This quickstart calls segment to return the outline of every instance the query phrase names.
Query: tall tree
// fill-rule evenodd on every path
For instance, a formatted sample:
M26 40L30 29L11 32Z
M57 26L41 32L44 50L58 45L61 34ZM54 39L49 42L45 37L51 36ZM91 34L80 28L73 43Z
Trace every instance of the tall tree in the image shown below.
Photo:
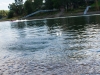
M33 12L33 7L32 0L27 0L24 4L25 11L28 15L29 14Z
M35 10L39 10L41 8L43 1L44 0L34 0L33 7L34 5Z
M23 5L17 5L14 3L11 4L10 3L8 7L10 11L12 11L17 15L21 15L23 12Z
M46 9L53 9L54 8L53 5L54 5L52 0L45 0L45 5Z

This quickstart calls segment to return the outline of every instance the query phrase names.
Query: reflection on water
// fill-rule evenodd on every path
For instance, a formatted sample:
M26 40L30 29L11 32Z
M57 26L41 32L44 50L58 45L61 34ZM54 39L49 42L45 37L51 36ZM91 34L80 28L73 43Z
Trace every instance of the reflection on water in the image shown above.
M97 53L100 52L100 21L100 16L85 16L81 17L75 17L63 18L53 19L41 20L37 20L21 22L1 22L0 25L0 49L2 52L0 55L2 59L3 58L7 57L8 58L24 57L23 58L27 57L28 58L32 57L34 61L35 60L39 60L45 61L43 60L49 61L53 61L51 62L58 61L56 62L63 61L67 61L71 59L74 60L82 60L90 58L92 55L93 57L93 53ZM5 54L1 55L3 53Z

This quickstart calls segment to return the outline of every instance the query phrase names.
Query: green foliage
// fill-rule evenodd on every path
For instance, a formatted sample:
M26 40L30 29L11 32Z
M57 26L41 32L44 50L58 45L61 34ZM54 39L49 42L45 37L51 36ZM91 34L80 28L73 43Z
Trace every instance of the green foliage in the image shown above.
M8 11L6 10L0 10L0 16L2 17L6 17L8 15Z
M11 10L12 10L16 11L16 7L15 3L11 3L13 4L9 4L8 8Z
M28 15L29 14L33 12L33 5L32 0L27 0L24 4L25 11Z
M8 15L9 16L11 17L16 16L20 16L24 14L25 15L32 13L38 10L41 10L43 5L43 8L47 10L50 9L61 9L59 10L66 9L68 11L70 11L81 8L86 7L86 5L87 5L91 4L91 0L45 0L45 3L43 3L43 0L33 0L35 1L31 0L26 0L24 4L20 5L16 5L15 3L10 4L9 7L10 11ZM13 13L13 15L10 14Z
M34 2L31 1L33 0L27 0L24 4L25 11L28 15L29 14L33 12L41 9L42 4L42 0L34 0Z
M96 3L94 3L90 6L95 7L96 7ZM98 5L100 8L100 0L98 1Z
M55 9L56 8L59 9L62 5L62 1L60 0L51 0L53 1L53 5Z
M17 15L22 15L23 13L23 9L24 9L23 5L17 5L14 3L11 4L10 3L8 7L12 13L12 11Z
M43 5L42 0L34 0L33 4L34 8L34 10L38 10L41 9L42 3Z
M46 0L45 6L49 9L52 8L53 9L54 8L58 9L62 8L66 8L67 6L67 9L79 8L77 7L81 6L86 5L86 4L85 0L76 0L78 1L74 0Z
M10 12L9 10L8 17L9 18L15 17L14 16L14 11L12 9Z
M46 0L45 3L45 8L48 9L53 9L54 8L53 5L54 5L52 0Z

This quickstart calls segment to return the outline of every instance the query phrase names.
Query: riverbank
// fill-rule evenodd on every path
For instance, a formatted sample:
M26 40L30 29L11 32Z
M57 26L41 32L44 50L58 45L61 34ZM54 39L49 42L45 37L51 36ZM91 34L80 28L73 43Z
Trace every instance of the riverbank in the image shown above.
M84 15L83 12L84 11L80 12L52 12L44 13L40 13L31 17L25 19L31 20L32 19L39 19L52 18L61 17L74 16ZM21 16L17 16L19 17L15 17L10 19L5 18L0 20L1 21L8 21L17 20L21 18ZM100 11L89 11L89 13L88 11L86 15L99 14L100 14Z
M34 16L27 18L28 19L38 19L51 18L61 17L74 16L84 15L83 11L81 12L58 12L48 13L44 14L46 13L42 14L44 13L40 14L38 14ZM86 15L99 14L100 14L100 11L90 11L89 13L88 11Z

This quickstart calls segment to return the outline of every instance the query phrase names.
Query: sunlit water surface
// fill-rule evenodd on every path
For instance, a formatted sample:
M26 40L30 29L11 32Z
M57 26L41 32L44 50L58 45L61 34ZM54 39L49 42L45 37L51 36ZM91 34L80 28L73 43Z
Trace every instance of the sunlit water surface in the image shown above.
M80 62L85 60L89 61L89 60L94 58L97 59L99 58L100 50L100 17L99 15L95 15L93 16L89 16L73 17L63 18L49 19L39 20L35 20L20 22L0 22L0 63L1 63L10 59L16 59L25 58L30 59L30 58L35 61L54 62L74 61Z

